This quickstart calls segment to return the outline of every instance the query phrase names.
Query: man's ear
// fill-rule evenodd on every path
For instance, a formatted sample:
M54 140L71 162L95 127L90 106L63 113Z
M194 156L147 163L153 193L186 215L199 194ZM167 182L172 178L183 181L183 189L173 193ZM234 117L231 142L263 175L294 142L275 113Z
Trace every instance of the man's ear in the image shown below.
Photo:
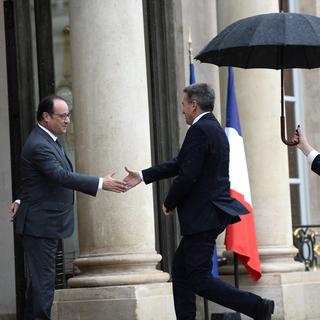
M49 114L48 112L44 112L43 111L42 116L43 121L48 122L49 120L50 115Z
M198 108L198 105L196 101L194 99L192 102L192 108L194 112L196 112Z

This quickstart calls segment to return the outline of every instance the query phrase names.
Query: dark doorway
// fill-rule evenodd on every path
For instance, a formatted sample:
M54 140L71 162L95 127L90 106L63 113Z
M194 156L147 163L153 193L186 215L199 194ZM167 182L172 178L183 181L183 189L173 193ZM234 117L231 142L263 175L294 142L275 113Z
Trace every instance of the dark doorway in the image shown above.
M5 0L3 3L4 8L7 68L8 96L10 131L11 159L12 191L12 199L16 200L20 192L19 188L20 184L19 161L22 146L35 123L35 101L54 91L53 59L52 46L49 45L52 40L51 31L50 7L51 5L50 0ZM17 320L24 319L25 278L23 250L21 243L21 237L14 235L15 272L16 284L16 309ZM37 54L33 53L32 43L35 37L32 32L32 22L36 27L36 32ZM39 77L35 76L34 71L35 62L38 64L37 68L39 72ZM34 6L34 17L31 17L30 5ZM35 87L39 87L39 94L35 92ZM35 79L38 79L37 84Z
M149 103L151 130L152 158L153 165L171 159L176 156L179 148L179 137L177 113L177 98L175 48L175 38L171 35L175 34L174 15L174 5L172 1L162 1L144 0L144 10L145 32L149 96ZM162 256L161 268L165 271L170 272L172 260L177 244L179 233L176 215L166 217L162 212L162 205L170 185L170 181L166 180L155 183L154 188L155 224L156 236L156 249Z

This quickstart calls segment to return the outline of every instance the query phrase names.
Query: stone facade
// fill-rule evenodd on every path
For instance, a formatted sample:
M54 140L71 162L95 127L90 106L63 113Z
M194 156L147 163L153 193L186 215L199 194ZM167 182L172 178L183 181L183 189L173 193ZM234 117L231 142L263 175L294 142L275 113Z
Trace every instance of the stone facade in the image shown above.
M148 37L145 24L146 1L117 0L56 0L51 3L58 8L68 5L70 20L69 26L71 42L66 56L56 59L73 65L57 71L68 73L68 86L72 88L74 122L72 143L77 171L102 176L114 170L119 178L124 175L123 167L127 165L137 170L151 165L152 146L150 116L150 85L146 52ZM155 210L153 206L154 193L151 186L140 185L126 194L99 193L97 199L77 194L79 256L74 262L81 274L69 280L69 289L57 290L53 310L53 320L89 319L150 320L175 319L171 284L168 273L159 269L160 255L156 250ZM273 70L249 70L235 69L236 90L247 159L263 277L256 284L240 269L240 287L276 301L275 320L320 320L320 310L316 300L320 290L320 272L303 272L304 266L293 259L297 251L292 244L292 227L287 149L280 141L280 73ZM191 29L194 55L218 32L234 21L252 15L278 11L278 0L208 1L179 0L174 2L173 11L175 26L174 36L177 81L177 114L181 114L180 97L183 86L188 85L188 36ZM15 310L14 265L12 229L7 213L11 198L11 180L8 105L5 50L4 11L0 6L0 89L0 139L3 150L0 157L0 171L3 181L0 194L0 251L5 257L0 264L1 284L0 299L0 320L14 319ZM317 107L318 97L319 70L300 72L300 95L304 124L311 143L320 150ZM195 62L197 82L208 82L215 88L217 96L214 114L225 124L226 69ZM311 173L305 164L306 185L310 210L308 220L319 225L319 200L320 178ZM296 11L317 15L319 11L319 1L294 1ZM233 284L232 266L228 265L221 269L222 277ZM178 120L179 142L183 140L187 127L181 115ZM198 320L203 319L203 300L198 298ZM210 313L227 311L213 303L209 303ZM219 251L224 251L222 235L218 241ZM56 46L54 55L64 55L63 50Z

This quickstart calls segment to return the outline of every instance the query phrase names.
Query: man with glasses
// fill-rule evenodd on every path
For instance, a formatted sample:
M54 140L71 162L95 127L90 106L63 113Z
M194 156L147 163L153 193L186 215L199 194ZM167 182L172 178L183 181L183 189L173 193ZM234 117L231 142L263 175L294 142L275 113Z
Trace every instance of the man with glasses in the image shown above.
M25 263L28 275L27 297L25 315L25 320L43 319L50 319L51 307L53 302L55 282L55 258L59 239L63 239L72 235L74 228L73 206L74 202L74 189L95 197L99 189L115 192L126 192L126 186L124 182L112 178L113 172L101 178L73 172L72 165L59 141L58 136L65 134L70 123L70 113L66 101L58 96L53 95L45 98L39 103L37 114L38 123L28 137L22 150L21 159L21 193L18 200L13 203L10 209L12 220L15 220L15 232L22 235L22 240L25 256Z

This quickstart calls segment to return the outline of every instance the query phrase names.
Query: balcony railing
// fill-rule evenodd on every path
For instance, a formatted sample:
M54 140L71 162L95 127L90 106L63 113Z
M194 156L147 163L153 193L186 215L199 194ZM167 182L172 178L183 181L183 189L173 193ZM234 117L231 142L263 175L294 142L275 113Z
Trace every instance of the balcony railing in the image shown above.
M299 251L294 260L302 262L305 264L305 270L307 271L316 270L320 268L320 225L297 225L293 227L293 242L295 246Z

